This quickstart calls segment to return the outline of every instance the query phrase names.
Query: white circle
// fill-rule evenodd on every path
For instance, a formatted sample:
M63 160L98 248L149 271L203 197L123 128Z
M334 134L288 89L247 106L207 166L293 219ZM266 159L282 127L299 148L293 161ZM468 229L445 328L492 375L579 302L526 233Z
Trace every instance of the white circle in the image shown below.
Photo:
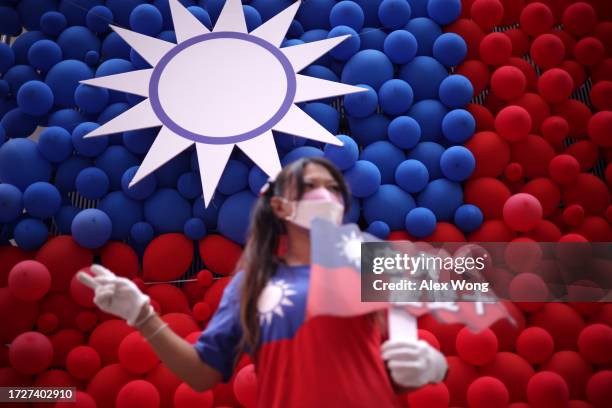
M161 106L169 118L182 128L197 134L214 137L227 137L246 133L262 125L277 113L285 98L287 89L287 79L286 74L279 60L270 52L255 43L238 39L220 38L197 43L182 50L169 61L161 73L158 86L158 95Z
M284 293L283 288L275 284L269 283L263 290L258 300L257 307L259 313L263 314L270 313L275 311L276 307L280 305L283 299Z

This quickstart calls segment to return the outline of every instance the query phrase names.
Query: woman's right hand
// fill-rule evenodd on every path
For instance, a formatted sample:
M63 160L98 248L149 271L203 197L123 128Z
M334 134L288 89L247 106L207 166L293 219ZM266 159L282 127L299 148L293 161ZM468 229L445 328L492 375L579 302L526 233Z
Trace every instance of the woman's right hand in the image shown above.
M95 294L94 298L94 302L101 310L125 319L129 325L134 326L140 321L139 317L144 308L149 304L150 298L141 292L134 282L126 278L117 276L112 272L101 265L93 264L90 269L93 274L93 276L85 271L79 271L77 277L80 282L94 290Z

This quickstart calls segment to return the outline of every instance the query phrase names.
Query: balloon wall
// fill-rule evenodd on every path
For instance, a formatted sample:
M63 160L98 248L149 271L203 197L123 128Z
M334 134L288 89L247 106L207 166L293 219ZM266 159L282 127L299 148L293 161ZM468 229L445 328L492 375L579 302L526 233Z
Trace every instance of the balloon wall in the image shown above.
M77 404L58 403L56 407L191 407L254 406L257 381L253 365L243 358L231 382L204 393L194 392L162 365L142 337L124 323L94 308L91 292L73 278L77 270L95 261L134 281L147 292L163 319L180 335L193 342L215 310L244 244L249 212L267 176L246 157L235 150L209 207L204 207L195 151L187 150L133 188L127 186L154 140L156 128L88 139L82 136L141 101L135 96L80 84L81 80L145 68L149 65L108 27L110 23L169 41L175 41L167 0L0 0L0 95L0 386L76 386ZM304 0L287 35L284 47L346 34L352 37L304 70L305 75L369 87L367 92L304 104L302 109L345 142L342 148L282 134L274 135L283 165L303 156L325 156L343 171L354 197L347 220L383 239L422 239L432 241L612 241L610 194L612 178L612 5L605 0L353 0ZM410 407L605 407L612 398L612 304L532 304L507 304L518 325L501 322L476 335L459 325L442 325L429 316L420 318L420 336L448 355L449 375L443 384L426 386L404 397ZM291 4L290 0L243 0L249 31ZM225 0L181 0L209 28L216 21Z

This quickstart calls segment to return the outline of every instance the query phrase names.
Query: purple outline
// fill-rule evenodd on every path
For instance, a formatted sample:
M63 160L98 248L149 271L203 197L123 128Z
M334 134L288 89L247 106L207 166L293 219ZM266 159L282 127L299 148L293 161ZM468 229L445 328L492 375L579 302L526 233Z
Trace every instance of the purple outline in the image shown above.
M236 32L214 32L199 35L179 44L162 57L154 69L149 84L149 97L152 108L164 126L180 136L194 141L210 144L226 144L242 142L256 137L269 130L281 120L292 106L296 92L296 78L293 67L287 57L277 47L262 39L248 34ZM185 129L172 120L163 109L159 100L158 89L161 74L168 63L179 53L183 50L198 43L219 38L226 38L244 40L260 46L273 54L283 67L287 80L287 89L285 97L277 112L263 124L252 130L241 134L224 137L216 137L198 134Z

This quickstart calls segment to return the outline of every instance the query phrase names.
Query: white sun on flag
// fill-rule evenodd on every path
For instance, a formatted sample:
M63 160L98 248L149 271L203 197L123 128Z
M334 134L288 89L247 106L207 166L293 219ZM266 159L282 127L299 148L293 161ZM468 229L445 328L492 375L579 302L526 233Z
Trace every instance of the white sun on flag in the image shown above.
M212 33L176 0L169 0L177 40L176 44L113 26L114 30L154 68L146 69L91 79L81 83L147 97L143 101L88 134L87 138L146 128L162 127L129 186L133 186L167 162L195 144L199 166L205 204L210 202L235 144L270 177L275 177L281 167L272 132L274 130L287 134L341 146L342 142L300 109L296 103L360 92L366 89L298 74L303 69L347 38L342 36L284 48L280 46L301 2L296 2L248 34L241 0L227 0Z

